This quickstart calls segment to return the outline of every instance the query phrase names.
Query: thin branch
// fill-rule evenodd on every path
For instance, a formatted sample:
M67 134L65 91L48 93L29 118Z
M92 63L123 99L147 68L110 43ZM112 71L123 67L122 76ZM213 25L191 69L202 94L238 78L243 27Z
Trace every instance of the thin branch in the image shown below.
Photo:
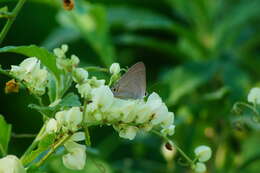
M9 30L16 18L19 12L23 6L26 0L19 0L19 1L12 12L12 17L8 18L8 19L6 23L0 34L0 44L2 43Z

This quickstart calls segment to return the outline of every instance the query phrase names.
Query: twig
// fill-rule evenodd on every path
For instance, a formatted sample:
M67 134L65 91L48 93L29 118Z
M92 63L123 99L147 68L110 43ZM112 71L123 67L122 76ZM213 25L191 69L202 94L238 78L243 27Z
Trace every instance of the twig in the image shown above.
M5 25L0 34L0 44L2 43L9 30L17 16L19 12L23 6L26 0L19 0L19 1L12 12L12 17L8 18L8 19Z

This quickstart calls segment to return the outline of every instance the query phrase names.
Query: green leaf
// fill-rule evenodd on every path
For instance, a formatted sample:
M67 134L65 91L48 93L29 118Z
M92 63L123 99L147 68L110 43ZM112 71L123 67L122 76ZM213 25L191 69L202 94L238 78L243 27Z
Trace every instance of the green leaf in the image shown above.
M149 10L140 8L134 8L129 7L119 6L117 7L116 6L108 8L108 17L110 24L118 26L123 27L130 30L143 29L168 29L172 27L173 23L171 19L165 16L161 15Z
M25 155L23 159L23 165L26 165L30 163L36 159L41 153L49 149L50 147L54 142L56 135L54 134L48 134L50 135L46 135L43 139L42 138L39 142L37 146L37 148L36 148L31 152L27 154L29 155Z
M73 93L68 93L62 100L59 104L59 106L63 108L66 107L71 107L80 106L81 104L81 102L79 100L79 96Z
M48 78L48 84L47 86L48 90L48 94L51 104L54 100L55 102L56 96L56 91L57 89L55 80L53 76L49 75Z
M158 39L141 35L128 34L125 34L118 36L115 40L118 45L123 46L121 45L134 46L142 46L148 48L149 48L152 50L159 51L162 53L168 54L174 56L174 58L183 58L183 55L179 50L175 43L168 41Z
M164 81L165 82L169 84L170 88L170 94L167 101L169 105L173 105L176 104L179 99L188 94L192 92L197 88L209 80L216 68L214 63L207 63L203 64L195 63L190 63L176 68L165 74Z
M61 109L67 109L65 108L80 106L81 104L81 102L79 100L79 96L73 93L68 93L57 105L53 106L40 106L36 104L29 104L28 107L32 109L34 109L44 114L49 117L53 117L57 111L59 111Z
M28 46L9 46L1 48L0 49L0 53L9 52L20 54L21 54L28 57L35 57L39 59L43 65L47 67L56 78L57 79L59 79L61 74L62 74L62 71L57 68L56 63L56 59L55 55L44 48L40 47L38 47L35 45L30 45Z
M8 149L8 145L11 135L11 130L12 128L10 124L7 124L2 115L0 115L0 152L1 156L5 156L7 153Z
M86 146L90 146L89 147L91 146L91 141L88 127L84 127L85 139L86 137L85 142Z

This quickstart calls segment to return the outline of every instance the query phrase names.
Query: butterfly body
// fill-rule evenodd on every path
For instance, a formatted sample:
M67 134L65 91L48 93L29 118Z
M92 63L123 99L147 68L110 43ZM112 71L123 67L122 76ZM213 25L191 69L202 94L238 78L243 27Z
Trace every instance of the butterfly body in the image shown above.
M115 97L123 99L141 99L145 96L146 90L146 73L145 66L143 62L138 62L129 69L118 81L112 88L112 91Z

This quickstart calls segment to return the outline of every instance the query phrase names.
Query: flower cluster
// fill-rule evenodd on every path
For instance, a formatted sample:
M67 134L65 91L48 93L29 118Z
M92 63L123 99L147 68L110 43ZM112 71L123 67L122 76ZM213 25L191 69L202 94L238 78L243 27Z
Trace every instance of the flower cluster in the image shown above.
M196 157L196 161L197 159L198 161L194 166L193 168L196 173L202 173L206 172L206 165L203 163L206 162L211 158L212 153L211 149L207 146L202 145L202 146L197 147L194 152L195 152Z
M73 68L77 66L79 63L79 59L76 55L72 55L70 59L66 58L66 53L68 50L68 46L66 45L62 45L61 48L55 48L54 51L53 51L57 58L56 61L57 63L56 64L59 69L64 69L65 71L72 72Z
M11 68L10 74L16 77L18 80L23 81L27 88L34 94L38 95L42 95L45 93L45 89L47 85L48 79L47 81L48 76L48 72L45 68L41 68L40 65L40 61L35 57L25 59L19 66L16 66L12 65Z
M140 99L135 100L131 99L121 99L114 97L114 96L109 86L105 84L105 80L98 80L94 77L90 79L75 80L75 82L81 81L85 81L76 85L76 87L81 96L82 97L89 102L84 112L84 123L88 125L99 125L101 124L112 125L116 131L118 131L120 137L130 139L134 139L134 138L139 130L150 131L153 127L158 126L162 126L162 133L165 135L173 135L174 131L174 127L173 123L174 119L174 114L171 112L169 112L166 106L162 101L158 94L152 93L147 99L147 101ZM113 64L110 71L114 73L119 72L118 67Z
M82 132L76 132L80 129L80 125L82 121L83 117L82 112L81 112L79 107L73 107L68 110L65 110L57 112L54 118L49 119L47 123L46 122L46 127L45 132L48 134L56 133L59 134L75 133L64 143L64 146L68 152L68 153L63 156L63 162L66 167L72 169L80 170L84 168L85 164L86 157L85 146L77 143L75 142L83 141L85 138L85 134Z
M98 125L105 125L112 126L118 133L120 137L132 140L139 131L149 131L156 127L157 129L161 130L161 134L164 136L170 136L174 134L174 116L173 112L169 112L167 107L160 97L157 93L151 93L147 98L141 99L124 99L116 98L110 88L111 84L120 78L120 65L117 63L112 64L108 71L112 74L109 82L95 78L95 76L89 77L88 71L83 68L78 68L79 60L74 54L70 58L66 58L66 53L68 50L68 45L62 45L62 47L54 49L54 54L56 57L56 66L62 71L60 75L62 79L71 79L75 82L78 93L84 100L83 106L66 108L61 107L61 110L57 110L52 114L56 116L50 118L46 121L44 135L54 134L58 137L62 137L67 135L69 137L62 144L65 148L67 152L62 158L65 166L71 169L79 170L84 168L86 157L85 147L87 146L76 143L86 138L84 133L80 131L82 127L86 127ZM37 58L33 57L24 60L19 66L12 66L10 73L19 80L25 83L29 90L34 94L40 96L44 94L48 81L48 75L52 75L45 68L41 68L40 62ZM58 105L62 100L63 95L52 102L49 106L51 108ZM59 91L59 85L56 89ZM59 93L66 93L66 89L65 91Z

